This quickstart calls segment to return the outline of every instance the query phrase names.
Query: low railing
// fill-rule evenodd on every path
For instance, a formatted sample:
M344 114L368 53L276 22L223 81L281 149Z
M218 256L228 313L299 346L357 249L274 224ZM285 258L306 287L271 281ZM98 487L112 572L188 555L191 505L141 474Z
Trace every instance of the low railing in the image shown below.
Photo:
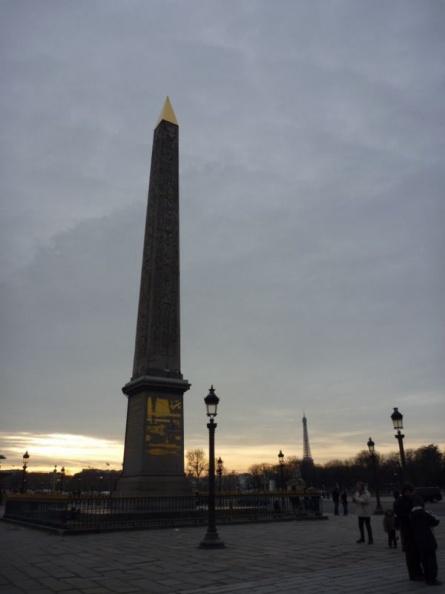
M94 532L98 531L206 525L208 520L208 494L196 494L195 496L161 497L125 497L107 496L9 495L6 499L4 520L28 524L64 533ZM218 525L258 522L318 519L322 517L321 500L319 493L308 495L291 493L243 493L241 494L216 494L216 520Z

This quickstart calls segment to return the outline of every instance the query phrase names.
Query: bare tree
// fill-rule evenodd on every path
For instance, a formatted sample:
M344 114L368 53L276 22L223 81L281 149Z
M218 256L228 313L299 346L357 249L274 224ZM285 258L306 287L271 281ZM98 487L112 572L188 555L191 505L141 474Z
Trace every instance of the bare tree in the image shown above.
M208 461L205 454L204 450L200 448L192 449L186 452L186 469L187 473L193 477L196 482L197 487L199 486L199 482L202 474L204 472L208 469Z
M248 469L249 472L252 476L252 484L254 489L259 491L262 490L266 491L268 489L268 485L269 479L274 476L274 468L273 464L263 463L251 465Z

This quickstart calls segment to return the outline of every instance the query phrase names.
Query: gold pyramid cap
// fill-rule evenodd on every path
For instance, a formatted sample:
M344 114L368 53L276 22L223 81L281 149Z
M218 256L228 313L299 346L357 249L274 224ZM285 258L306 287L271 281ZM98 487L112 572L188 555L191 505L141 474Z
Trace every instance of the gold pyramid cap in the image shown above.
M168 95L165 101L165 102L158 120L156 126L163 120L172 123L176 125L178 125L178 123L170 101Z

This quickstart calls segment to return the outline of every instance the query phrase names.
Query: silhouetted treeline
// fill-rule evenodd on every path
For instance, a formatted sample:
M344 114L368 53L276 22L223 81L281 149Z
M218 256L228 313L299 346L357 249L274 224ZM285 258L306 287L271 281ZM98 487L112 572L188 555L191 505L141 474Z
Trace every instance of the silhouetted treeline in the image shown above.
M286 486L300 477L307 486L312 486L320 488L324 486L328 489L337 484L343 488L352 489L358 480L367 482L371 488L375 488L374 473L372 459L368 451L363 450L354 457L346 460L333 460L321 465L304 463L298 458L288 458L283 465L259 464L252 465L249 469L252 479L252 488L259 489L266 487L270 480L274 480L277 486L281 484L281 476ZM406 463L405 478L417 486L438 486L445 489L445 453L441 452L438 446L431 444L417 449L409 449L405 451ZM389 491L400 486L402 476L399 453L395 452L387 455L376 454L376 477L380 487Z
M223 491L248 490L267 491L274 486L278 489L290 489L294 487L307 487L325 488L328 494L335 484L344 489L352 490L358 480L367 482L373 491L376 486L375 476L380 490L390 492L399 487L402 479L399 453L395 452L385 455L376 454L376 472L374 476L373 462L368 451L363 450L354 457L344 460L332 460L324 464L314 464L309 460L303 461L296 457L287 457L282 464L256 463L250 466L247 473L239 473L227 470L222 464L219 474L216 478L216 489ZM114 470L87 468L73 475L56 472L43 473L35 472L30 468L26 475L25 490L41 492L61 492L95 494L113 491L121 472ZM405 451L406 463L405 480L409 479L415 486L437 486L445 490L445 456L436 445L431 444L417 449L409 449ZM1 489L20 492L23 486L23 473L20 469L11 470L3 469ZM194 484L195 489L206 489L207 477L195 477L189 472L190 479Z

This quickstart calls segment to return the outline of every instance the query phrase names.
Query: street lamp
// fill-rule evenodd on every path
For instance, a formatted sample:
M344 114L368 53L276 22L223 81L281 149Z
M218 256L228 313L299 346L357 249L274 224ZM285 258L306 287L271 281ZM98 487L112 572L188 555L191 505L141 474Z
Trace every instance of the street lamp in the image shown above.
M60 492L63 493L64 483L65 473L65 469L63 466L61 469L61 475L60 488Z
M212 385L208 394L204 399L207 411L207 415L210 419L207 427L209 430L209 462L208 485L208 525L206 534L204 538L200 543L199 548L222 548L226 545L220 539L216 527L215 500L215 430L217 426L213 418L217 416L217 410L219 399L214 390Z
M55 465L53 470L52 483L52 490L55 494L56 490L56 484L57 476L56 478L57 472L57 465Z
M23 456L22 477L21 489L21 493L26 493L26 475L29 458L30 457L28 453L28 451L27 450Z
M405 436L401 433L401 429L403 429L403 416L400 412L397 407L394 407L391 417L393 424L394 430L398 431L395 436L398 441L399 445L401 465L401 483L403 484L405 480L406 470L406 465L405 454L403 444L403 439Z
M284 461L284 455L281 450L280 450L278 454L279 461L280 475L281 489L282 491L284 487L283 474L283 468L284 464L283 459Z
M376 508L374 514L380 515L384 513L384 511L381 504L380 497L378 480L377 471L377 457L375 451L375 444L371 437L370 437L367 443L372 463L373 475L373 479L376 496Z
M217 460L217 472L219 484L219 492L221 492L222 488L222 479L223 465L223 461L220 456Z

